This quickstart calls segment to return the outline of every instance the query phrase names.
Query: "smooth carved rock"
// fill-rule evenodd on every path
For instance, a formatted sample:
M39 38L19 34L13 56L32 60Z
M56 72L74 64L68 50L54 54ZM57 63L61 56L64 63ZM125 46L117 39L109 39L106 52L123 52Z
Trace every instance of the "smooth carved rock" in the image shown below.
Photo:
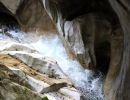
M96 50L94 49L102 44L100 43L109 42L110 36L112 30L111 23L105 18L102 17L105 15L96 13L91 13L89 14L83 15L77 18L72 21L65 21L64 28L64 33L63 35L65 39L69 42L71 47L75 52L76 53L79 60L84 67L89 68L94 68L97 66L95 65L100 66L95 63L98 61L96 61Z
M0 2L2 2L7 9L11 12L13 12L11 13L15 15L17 10L19 6L23 1L24 0L0 0Z
M87 48L85 52L85 50L84 43L82 37L82 33L81 35L82 31L81 33L80 23L76 20L72 20L74 21L66 21L64 25L64 32L63 36L68 43L69 41L70 46L77 56L77 57L81 63L84 67L85 68L87 68L90 62L90 58L88 53L87 50L88 52Z
M113 83L113 88L110 92L111 95L108 98L108 100L129 100L130 98L130 94L129 96L130 91L129 86L130 88L130 76L129 78L130 74L129 72L130 68L130 61L129 63L130 55L130 28L129 29L130 25L130 13L129 4L129 0L109 0L109 1L111 5L118 17L124 34L123 35L124 39L122 56L119 67L118 72L116 75L115 79ZM107 94L106 95L107 97Z
M11 13L16 16L19 23L23 29L28 30L40 30L50 32L54 31L55 33L56 29L53 23L57 24L60 35L62 35L65 37L66 41L62 38L63 39L62 43L66 45L68 41L75 54L71 50L68 45L64 47L69 50L69 55L72 55L72 58L76 59L75 53L76 53L78 58L81 63L88 63L82 66L88 66L95 69L95 66L100 66L99 61L101 64L105 61L100 60L100 55L110 58L110 65L108 73L106 79L104 87L105 94L107 99L114 100L126 100L130 98L128 92L129 94L129 73L126 71L129 70L129 51L130 45L129 47L130 32L129 28L130 4L129 0L109 0L113 8L118 16L124 32L124 45L123 58L121 59L122 55L121 55L123 47L122 48L123 37L116 34L121 32L119 27L117 28L115 24L112 27L109 22L104 17L108 16L109 21L114 21L110 23L115 23L115 19L113 17L112 9L108 5L110 4L104 0L102 2L93 0L91 2L83 0L79 1L59 0L44 0L40 1L41 0L0 0L0 1ZM55 76L57 77L55 73L62 73L58 65L49 58L42 59L42 57L38 55L36 51L31 48L21 44L16 44L5 46L0 44L1 48L0 51L6 50L8 51L3 53L12 55L14 58L14 56L30 66L34 65L39 67L33 67L34 69L39 70L44 66L45 66L42 72L47 74L51 76ZM104 13L106 14L106 16L102 15L99 16L95 14L89 14L79 17L78 16L91 12L96 12L94 11ZM23 73L19 70L15 69L11 69L22 77L24 77ZM108 48L102 50L102 46L108 45ZM50 16L54 20L52 22L46 12L47 11ZM44 2L45 10L43 6L42 1ZM33 80L29 76L28 79ZM109 44L103 44L107 42ZM105 69L102 66L101 69ZM80 5L78 4L80 1ZM122 65L120 68L120 64ZM4 9L6 8L1 8Z
M40 0L0 0L0 1L6 8L2 8L3 11L1 11L9 14L14 16L12 17L15 17L23 30L28 31L37 31L52 32L56 32L56 29L53 22L52 22L50 18L46 12L42 3ZM8 9L10 11L7 11ZM7 8L7 10L5 9Z
M114 100L112 92L115 86L112 84L114 84L117 77L120 71L120 66L122 57L123 45L123 33L121 27L116 27L118 28L114 30L116 31L113 31L111 38L111 56L110 56L111 58L109 67L107 75L105 80L104 87L104 91L105 95L108 100Z
M42 3L40 0L24 0L21 4L18 10L17 11L16 15L19 21L22 26L22 28L26 31L37 31L52 32L56 32L56 29L53 23L50 18L46 12Z

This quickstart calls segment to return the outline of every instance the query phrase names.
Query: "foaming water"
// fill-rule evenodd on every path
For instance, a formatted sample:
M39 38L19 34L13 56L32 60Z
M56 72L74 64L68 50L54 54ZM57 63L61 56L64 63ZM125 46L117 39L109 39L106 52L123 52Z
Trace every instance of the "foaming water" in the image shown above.
M8 30L8 32L4 33L0 33L0 40L4 40L9 39L16 41L20 43L29 43L36 42L39 38L39 36L37 36L36 32L31 33L31 32L26 33L17 29L18 30Z
M8 38L6 35L1 33L0 36L0 40L4 40Z
M99 73L95 75L95 72L94 72L90 70L84 70L80 64L77 60L73 60L69 58L63 45L62 42L58 36L59 35L54 34L50 34L41 36L42 37L31 35L32 34L27 34L23 32L19 32L11 31L10 33L13 38L18 41L22 43L30 43L41 55L49 57L56 60L62 70L68 77L73 83L76 88L80 91L85 99L86 100L104 100L104 98L102 92L102 75ZM38 39L35 39L36 38Z
M49 36L44 36L40 38L38 42L32 44L38 52L39 51L42 55L50 57L56 60L58 63L60 67L63 71L70 79L73 83L76 88L83 94L85 99L90 100L103 100L102 87L102 76L101 74L97 74L95 78L94 72L87 70L85 71L77 60L73 60L69 58L61 41L57 35L47 35Z
M24 40L25 34L24 32L20 32L19 30L19 32L12 30L9 31L5 33L1 33L0 36L0 40L10 39L15 40L18 42L22 42Z

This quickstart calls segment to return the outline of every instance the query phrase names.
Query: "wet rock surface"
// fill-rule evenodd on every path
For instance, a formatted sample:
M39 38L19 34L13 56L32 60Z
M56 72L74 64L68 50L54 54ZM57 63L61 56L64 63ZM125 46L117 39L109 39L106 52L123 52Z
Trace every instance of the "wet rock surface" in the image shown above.
M72 97L77 100L76 98L80 99L79 92L72 92L70 89L67 94L66 90L72 83L81 93L88 100L99 100L103 98L101 89L105 93L105 97L109 100L127 100L130 98L129 93L129 62L130 56L129 51L130 46L129 42L130 38L129 34L130 32L129 28L130 4L129 0L74 0L8 0L0 0L0 24L6 23L6 26L2 27L0 26L0 40L8 39L8 42L2 41L0 44L0 58L3 66L7 67L14 73L27 82L32 88L33 85L33 90L38 92L43 91L47 96L53 100L61 99ZM15 32L10 33L7 29L11 26L9 25L21 27L19 29L26 31L26 32L19 32L14 28ZM100 80L99 73L97 74L95 70L99 70L104 73L105 77L104 76L103 90L102 87L102 79ZM35 74L41 75L41 74L45 77L44 82L35 76ZM61 44L54 35L58 34L62 42ZM55 86L58 93L56 91L53 93L46 93L49 91L53 91ZM30 31L34 33L29 33L31 37L25 35L27 31ZM67 84L67 86L62 88L62 82ZM59 93L60 90L64 91L64 96ZM78 94L78 96L70 96L70 94ZM29 45L21 43L30 43L33 42L33 44ZM95 71L95 72L87 70L87 69L91 69ZM32 73L35 72L34 75L30 74L30 69ZM63 45L62 47L66 49L61 49L61 45ZM58 95L56 99L55 97L56 93ZM47 37L51 35L49 34L53 34L51 37ZM37 38L37 36L41 36L41 38ZM86 68L86 72L82 67ZM14 62L17 64L10 64ZM56 48L52 47L56 45ZM35 43L38 39L39 41ZM3 96L0 95L3 99ZM17 82L17 84L21 84ZM23 66L25 67L18 67Z
M72 85L72 84L67 78L58 66L58 64L53 59L44 57L38 53L35 49L30 46L26 44L22 44L11 41L10 42L2 40L0 42L1 47L0 54L0 86L1 90L0 91L1 99L4 100L23 100L21 99L28 100L45 100L43 99L47 100L47 98L50 100L80 100L80 94ZM67 90L70 93L68 94L67 95ZM4 94L6 91L6 95Z

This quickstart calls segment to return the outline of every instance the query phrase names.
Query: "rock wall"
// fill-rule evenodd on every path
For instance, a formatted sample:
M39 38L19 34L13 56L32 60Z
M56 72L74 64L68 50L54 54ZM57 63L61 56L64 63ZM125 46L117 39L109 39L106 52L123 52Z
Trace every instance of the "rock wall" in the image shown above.
M22 27L28 30L30 29L31 30L40 30L48 32L48 31L52 32L50 31L55 32L56 30L56 29L53 23L50 19L46 12L45 11L43 4L39 1L41 0L30 0L26 1L26 0L22 2L22 3L19 7L16 14L17 17L20 22L21 25L22 23Z
M26 31L41 31L50 32L48 31L52 32L56 32L56 29L53 23L50 19L45 10L43 5L40 0L27 0L29 1L23 0L1 0L0 2L4 5L1 5L5 7L9 10L5 12L8 13L15 17L21 26L22 29ZM1 12L3 12L3 10L0 11Z
M130 32L129 28L130 6L129 8L130 2L127 0L108 0L110 1L105 0L99 1L101 0L90 0L92 1L86 0L70 0L72 1L66 0L0 0L0 12L7 13L16 18L19 24L24 31L41 31L47 33L58 33L66 50L67 53L72 60L75 59L81 63L84 68L102 71L105 75L104 82L104 91L105 95L108 100L127 100L130 98L129 93L129 63L130 56L129 55L130 42L129 41L130 38L129 33Z
M42 55L32 47L32 45L28 43L29 44L24 44L11 40L0 40L0 99L5 100L17 100L21 99L28 100L73 100L79 100L81 99L80 94L76 89L72 88L72 84L69 80L64 74L61 70L59 66L56 61L51 58Z
M127 0L109 0L110 3L113 8L118 16L119 19L123 30L124 36L123 49L123 53L121 61L119 67L120 65L120 68L116 78L113 84L113 88L114 87L112 91L111 90L112 96L113 98L111 99L116 100L126 100L130 99L129 90L130 92L129 87L130 85L129 84L130 80L129 73L130 66L129 68L130 63L129 61L130 57L129 52L130 54L130 46L129 42L130 38L130 27L129 29L130 25L129 20L130 16L129 18L130 15L129 10L130 12L129 5L129 1Z

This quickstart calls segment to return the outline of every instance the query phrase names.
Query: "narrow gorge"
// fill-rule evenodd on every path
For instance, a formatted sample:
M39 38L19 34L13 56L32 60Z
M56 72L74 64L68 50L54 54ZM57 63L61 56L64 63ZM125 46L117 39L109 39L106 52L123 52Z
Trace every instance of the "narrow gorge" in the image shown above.
M129 0L0 0L0 100L130 100L130 81L129 77L130 65L130 9L130 4Z

